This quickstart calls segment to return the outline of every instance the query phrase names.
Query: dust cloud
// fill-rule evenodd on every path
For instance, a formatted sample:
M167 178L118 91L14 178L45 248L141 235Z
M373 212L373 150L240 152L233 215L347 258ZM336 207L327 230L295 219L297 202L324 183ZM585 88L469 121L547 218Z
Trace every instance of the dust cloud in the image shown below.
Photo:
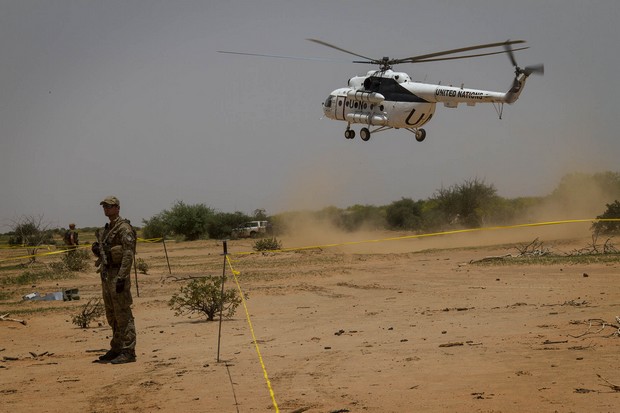
M566 240L583 239L590 236L590 222L581 222L551 225L519 227L494 227L420 234L413 231L397 231L362 229L355 231L345 231L334 224L319 218L309 212L292 214L286 217L283 223L286 232L280 237L284 248L288 249L316 247L324 249L329 248L343 253L364 254L370 253L377 254L404 253L428 250L462 248L498 245L504 245L508 252L517 252L516 246L527 244L537 239L549 246L561 244Z
M459 233L437 234L420 234L410 231L388 231L362 227L354 232L347 231L327 216L311 211L322 211L334 205L344 208L353 205L344 205L347 198L355 197L360 199L383 198L385 185L377 171L343 170L339 161L346 153L331 153L315 158L311 164L298 166L290 175L289 185L281 202L284 211L298 211L279 214L282 218L284 248L301 248L313 246L328 246L345 252L362 253L389 253L502 244L513 245L532 242L536 238L545 241L590 237L591 222L517 228L485 228ZM490 225L529 224L570 220L592 220L605 211L606 205L617 199L618 195L605 189L601 179L594 179L589 174L575 174L580 179L563 179L552 193L543 197L533 197L532 205L510 222L486 224ZM355 190L360 186L353 184L361 179L365 182L363 193L356 197Z

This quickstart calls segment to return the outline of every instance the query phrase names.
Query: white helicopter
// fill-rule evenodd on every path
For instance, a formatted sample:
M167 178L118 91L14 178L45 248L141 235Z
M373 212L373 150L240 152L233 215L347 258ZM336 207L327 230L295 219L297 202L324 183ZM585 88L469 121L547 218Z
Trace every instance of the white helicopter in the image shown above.
M525 47L514 49L510 45L526 43L522 40L517 40L479 45L399 59L382 58L374 59L357 54L317 39L307 39L314 42L364 59L353 63L379 64L379 70L371 70L364 76L356 76L348 80L348 86L334 90L323 103L323 112L327 118L347 122L347 127L344 134L346 139L353 139L356 135L350 125L355 123L366 125L360 129L360 138L364 141L368 141L373 133L391 129L405 129L413 133L418 142L424 141L427 132L421 127L431 120L437 103L443 103L445 107L456 108L460 102L472 107L478 103L491 103L499 105L498 112L501 120L504 102L511 104L518 100L529 74L544 74L544 65L529 66L522 69L517 65L513 51L528 49ZM468 58L490 55L507 53L515 69L515 78L511 88L506 92L499 92L423 83L413 81L407 73L392 71L392 65L404 63L417 63ZM502 51L460 56L440 57L474 50L503 47Z
M498 111L501 120L504 102L511 104L518 100L529 74L544 74L544 65L529 66L522 69L517 65L513 51L524 50L528 47L512 49L512 45L526 43L522 40L516 40L472 46L399 59L382 58L374 59L349 51L317 39L306 39L311 41L363 59L352 63L374 64L379 65L379 69L370 71L364 76L356 76L348 80L348 86L334 90L323 103L323 111L325 116L331 119L348 122L344 135L348 139L353 139L356 135L350 124L362 124L359 137L364 141L368 141L372 134L391 129L405 129L413 133L418 142L424 141L427 132L421 127L431 120L437 103L443 103L445 107L456 108L460 102L472 107L478 103L492 103L499 106ZM424 83L413 81L407 73L392 71L392 65L404 63L418 63L469 58L491 55L507 53L515 69L515 78L511 87L506 93ZM223 51L218 51L222 53L279 58L314 60L318 59L297 57ZM505 50L475 54L443 57L482 49L497 48L502 46Z

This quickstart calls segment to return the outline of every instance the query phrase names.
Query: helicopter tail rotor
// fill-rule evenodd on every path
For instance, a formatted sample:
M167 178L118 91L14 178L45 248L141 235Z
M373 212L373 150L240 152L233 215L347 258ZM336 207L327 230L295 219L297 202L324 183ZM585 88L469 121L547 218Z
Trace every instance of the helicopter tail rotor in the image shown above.
M527 77L532 74L537 74L544 75L544 65L540 64L531 66L527 66L523 69L519 67L516 61L511 44L513 43L508 39L504 45L505 52L507 53L510 60L512 64L515 68L515 74L518 79L519 75L523 74Z
M512 64L515 68L515 77L511 89L506 93L505 102L510 104L515 102L518 98L525 84L526 78L532 74L537 74L544 75L544 65L542 64L527 66L523 68L520 68L517 63L511 46L512 42L509 40L504 43L504 48Z
M542 64L537 64L539 65L527 66L523 69L523 73L527 76L531 74L537 74L544 75L544 65Z

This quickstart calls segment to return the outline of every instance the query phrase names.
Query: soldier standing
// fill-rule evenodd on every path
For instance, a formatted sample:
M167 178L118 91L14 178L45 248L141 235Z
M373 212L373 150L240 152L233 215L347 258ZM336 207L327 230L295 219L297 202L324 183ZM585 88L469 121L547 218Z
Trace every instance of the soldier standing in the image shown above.
M105 227L96 231L97 241L92 246L92 251L98 258L97 263L101 277L103 298L107 320L113 331L110 350L95 361L102 363L122 364L136 361L135 347L136 343L136 334L133 315L131 308L132 302L130 273L134 259L136 240L136 233L129 221L119 216L120 206L119 200L113 196L108 196L101 203L105 215L109 220Z
M76 229L75 223L70 223L69 225L69 229L65 232L64 237L64 241L67 246L72 250L76 248L79 243L78 237L78 233Z

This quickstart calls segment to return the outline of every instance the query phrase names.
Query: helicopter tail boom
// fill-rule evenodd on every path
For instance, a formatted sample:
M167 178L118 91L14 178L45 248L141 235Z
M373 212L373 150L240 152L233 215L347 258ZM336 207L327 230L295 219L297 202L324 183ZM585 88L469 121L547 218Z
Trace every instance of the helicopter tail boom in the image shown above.
M446 107L457 107L459 103L465 103L472 106L478 103L486 103L503 102L505 98L506 93L459 87L436 85L418 83L413 86L414 93L426 101L431 102L443 103Z
M514 78L513 84L511 88L505 95L505 100L504 98L505 103L511 104L515 102L519 97L525 85L527 77L524 73Z

